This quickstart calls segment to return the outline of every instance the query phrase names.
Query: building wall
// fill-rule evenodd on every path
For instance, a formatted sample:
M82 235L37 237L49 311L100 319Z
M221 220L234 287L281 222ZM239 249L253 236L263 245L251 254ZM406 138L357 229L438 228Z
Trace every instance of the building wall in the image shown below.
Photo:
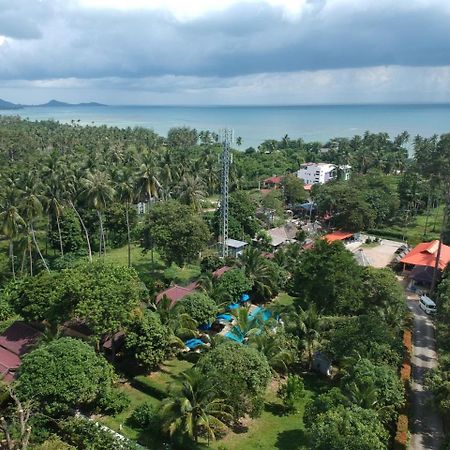
M319 183L322 184L332 180L335 176L335 166L331 164L307 164L309 165L304 165L298 170L297 175L298 178L303 179L305 184L315 184Z

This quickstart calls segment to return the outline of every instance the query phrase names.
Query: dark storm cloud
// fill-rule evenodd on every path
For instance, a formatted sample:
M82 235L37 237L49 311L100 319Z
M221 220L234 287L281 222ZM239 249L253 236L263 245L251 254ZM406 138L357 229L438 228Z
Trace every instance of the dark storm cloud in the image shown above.
M137 78L153 76L177 75L201 77L228 77L259 73L367 67L384 65L441 66L450 64L450 11L445 2L409 0L397 1L310 1L300 17L287 17L284 9L263 3L248 3L236 4L224 11L205 14L195 19L179 21L167 11L137 10L126 11L84 8L71 1L0 1L0 35L6 36L6 41L0 47L0 78L6 79L99 78L104 77Z

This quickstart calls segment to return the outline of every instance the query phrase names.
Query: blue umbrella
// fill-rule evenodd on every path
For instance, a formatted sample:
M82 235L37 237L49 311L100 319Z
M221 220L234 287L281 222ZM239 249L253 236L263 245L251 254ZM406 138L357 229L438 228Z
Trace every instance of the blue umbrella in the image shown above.
M229 305L226 307L230 310L233 310L239 308L239 304L237 303L233 303Z
M250 300L250 296L246 293L242 294L242 295L240 299L240 302L245 302Z

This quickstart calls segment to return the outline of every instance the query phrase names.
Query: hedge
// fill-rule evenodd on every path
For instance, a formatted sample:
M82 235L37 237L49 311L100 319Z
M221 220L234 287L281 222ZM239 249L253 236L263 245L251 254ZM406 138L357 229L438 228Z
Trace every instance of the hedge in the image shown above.
M404 235L402 232L390 230L386 229L387 230L381 229L371 229L367 231L367 234L371 234L377 236L381 236L381 237L397 239L398 240L403 241Z
M395 437L394 446L394 450L406 450L408 447L408 418L405 414L400 414L397 421L397 429Z

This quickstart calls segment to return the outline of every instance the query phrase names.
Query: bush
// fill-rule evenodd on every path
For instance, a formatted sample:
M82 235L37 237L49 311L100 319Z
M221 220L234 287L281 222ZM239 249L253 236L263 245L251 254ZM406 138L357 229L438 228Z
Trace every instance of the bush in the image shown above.
M395 437L394 446L394 450L406 450L408 447L408 416L401 414L403 415L399 415L397 422L397 429Z
M287 412L292 413L298 412L297 411L296 403L303 398L305 394L305 390L304 386L303 379L297 375L289 375L286 383L281 386L278 392L279 397L282 399Z
M142 429L147 428L155 429L159 428L160 423L160 419L155 405L150 402L145 402L135 408L130 417L131 424L137 427Z
M105 412L109 414L114 416L126 409L130 405L131 401L129 397L125 392L114 389L108 389L103 395L99 402L99 407Z
M370 235L371 234L387 238L390 238L402 241L404 237L403 233L398 231L391 230L385 229L371 229L367 231Z
M219 256L215 255L210 255L203 258L202 259L200 263L201 272L212 272L216 270L224 265L222 260Z
M169 348L169 338L170 334L168 329L162 324L158 315L146 309L143 316L137 318L131 325L127 334L125 344L127 350L136 360L139 365L148 370L152 370L158 366L168 354Z
M218 311L217 305L211 298L204 294L200 293L194 293L185 297L179 304L179 308L183 309L186 313L196 321L199 325L206 324L213 322Z
M219 303L225 301L230 301L234 302L238 300L242 294L248 291L252 288L252 284L251 279L247 278L243 270L239 269L233 269L223 274L221 278L217 281L217 288L218 292L222 292L226 298L215 299L217 302L219 299Z

